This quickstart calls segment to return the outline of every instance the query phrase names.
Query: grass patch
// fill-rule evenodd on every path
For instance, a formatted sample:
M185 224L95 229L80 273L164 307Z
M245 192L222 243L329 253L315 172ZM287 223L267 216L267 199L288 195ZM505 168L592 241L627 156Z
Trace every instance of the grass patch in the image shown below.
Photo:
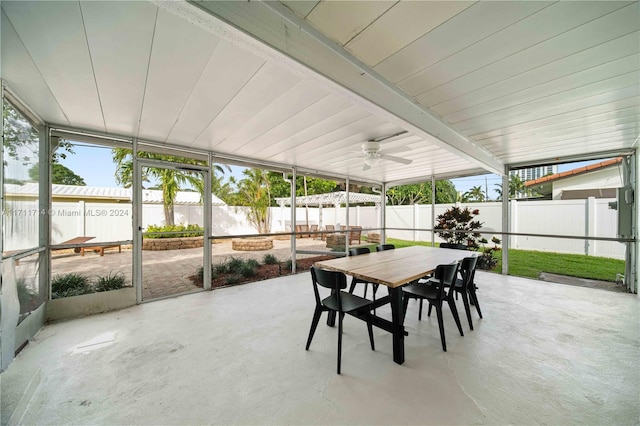
M588 256L584 255L509 249L509 274L537 279L542 272L557 274L589 279L614 282L617 274L625 274L625 262L622 260L603 257ZM500 271L502 266L501 252L498 252L498 264L494 271Z
M538 279L542 272L576 277L581 278L614 282L617 274L625 274L625 261L617 259L582 255L578 254L569 254L513 249L509 249L509 275ZM418 241L417 242L388 238L387 243L393 244L398 248L414 246L431 246L431 242ZM500 273L502 266L502 252L498 251L494 254L498 261L498 265L491 271ZM376 251L374 245L372 251Z

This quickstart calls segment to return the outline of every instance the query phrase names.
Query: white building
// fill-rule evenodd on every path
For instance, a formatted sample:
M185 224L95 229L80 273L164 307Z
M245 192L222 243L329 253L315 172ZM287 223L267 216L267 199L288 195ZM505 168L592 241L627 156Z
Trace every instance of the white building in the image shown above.
M512 170L508 173L511 175L515 175L519 176L522 182L525 182L538 179L546 176L556 174L558 170L558 165L548 165L546 166L534 167L516 170Z
M602 198L616 198L616 188L623 187L622 176L622 158L618 157L598 163L543 177L526 182L524 185L546 198L557 200L585 199L589 197Z

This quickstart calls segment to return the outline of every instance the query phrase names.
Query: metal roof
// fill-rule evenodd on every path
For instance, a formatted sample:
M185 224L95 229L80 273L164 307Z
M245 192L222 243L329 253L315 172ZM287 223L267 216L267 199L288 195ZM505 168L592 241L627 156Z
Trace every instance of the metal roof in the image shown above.
M57 198L76 198L80 200L84 199L117 200L131 200L131 188L119 188L97 187L66 185L52 184L52 197ZM39 183L27 183L23 185L11 184L5 184L4 189L5 196L29 196L33 197L37 196L39 189ZM187 204L196 205L201 204L201 197L198 192L178 191L174 204ZM142 190L142 203L147 204L163 204L162 190ZM212 205L222 206L227 204L212 194Z
M2 1L2 77L11 91L49 124L213 152L219 159L251 160L268 165L295 166L306 172L376 183L399 183L467 175L487 171L503 174L505 166L601 157L636 151L640 124L640 17L638 1L548 2L544 1L480 2L277 1L263 2L96 2ZM363 171L360 145L365 141L404 132L408 132L384 142L383 149L411 148L396 155L412 160L410 166L387 161Z
M348 199L350 205L365 203L372 203L381 204L381 195L350 192L347 198L347 191L339 191L335 192L302 196L296 196L296 206L309 206L332 205L337 205L346 204ZM290 197L275 198L275 200L280 206L291 205L292 201Z

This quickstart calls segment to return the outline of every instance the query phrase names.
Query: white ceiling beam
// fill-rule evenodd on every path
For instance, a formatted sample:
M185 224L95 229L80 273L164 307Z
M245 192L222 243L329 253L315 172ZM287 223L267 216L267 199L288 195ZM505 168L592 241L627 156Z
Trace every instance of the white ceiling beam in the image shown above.
M263 49L274 49L330 80L335 85L334 89L350 97L350 99L395 124L481 167L489 172L501 175L505 174L505 164L485 150L434 116L427 110L391 84L365 64L361 62L296 15L284 5L277 1L261 2L250 2L196 1L190 0L191 4L196 5L212 15L266 45ZM253 49L260 48L251 42ZM273 52L263 52L268 56Z

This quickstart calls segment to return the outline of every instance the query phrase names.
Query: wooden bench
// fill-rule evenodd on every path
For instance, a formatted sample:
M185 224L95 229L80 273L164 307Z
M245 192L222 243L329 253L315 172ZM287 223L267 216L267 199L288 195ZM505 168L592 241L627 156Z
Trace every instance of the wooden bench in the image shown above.
M84 256L85 250L93 251L95 252L99 252L100 256L104 256L104 250L108 248L118 248L118 252L121 253L121 245L119 244L115 244L111 245L98 246L90 247L82 247L81 250L81 256Z

